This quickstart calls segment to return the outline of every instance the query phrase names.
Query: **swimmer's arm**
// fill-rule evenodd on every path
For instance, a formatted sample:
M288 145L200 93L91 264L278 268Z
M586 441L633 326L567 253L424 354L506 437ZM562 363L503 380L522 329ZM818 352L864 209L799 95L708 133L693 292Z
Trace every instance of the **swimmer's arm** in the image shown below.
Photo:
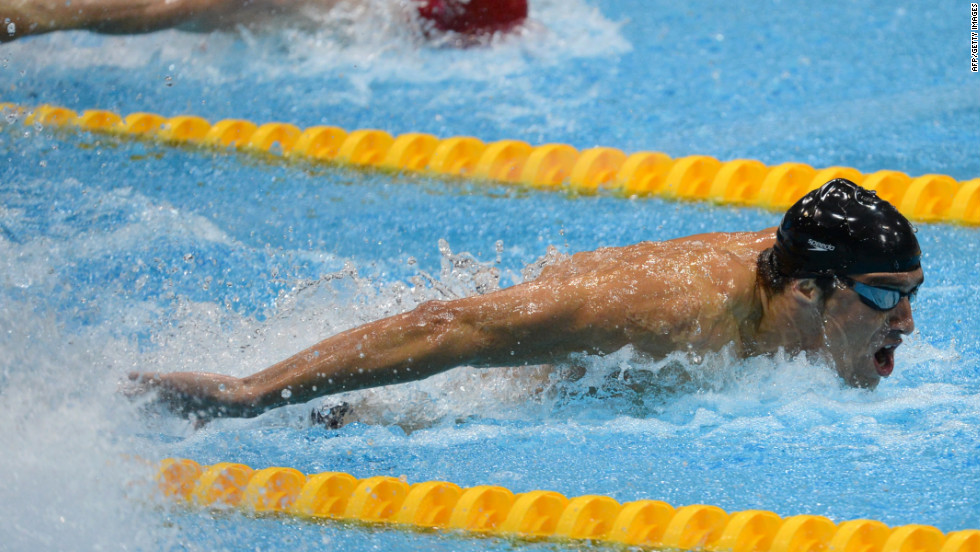
M177 25L193 18L206 15L215 16L230 12L243 3L235 0L8 0L0 0L0 22L5 22L0 29L0 41L5 42L22 36L62 30L85 29L108 33L132 33L153 31Z
M625 343L596 330L581 313L583 291L579 286L531 282L490 294L445 302L429 302L410 312L379 320L334 336L261 372L241 379L223 375L185 372L141 377L161 392L179 411L199 410L210 416L252 416L281 405L306 402L318 396L353 390L414 381L463 365L489 367L547 363L562 358L575 351L604 352L622 347Z

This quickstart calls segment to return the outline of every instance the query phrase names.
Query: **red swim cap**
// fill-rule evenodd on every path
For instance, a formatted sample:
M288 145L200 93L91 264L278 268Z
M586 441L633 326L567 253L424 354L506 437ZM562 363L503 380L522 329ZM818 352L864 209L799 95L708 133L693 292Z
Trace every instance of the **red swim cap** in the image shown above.
M441 31L450 31L470 35L478 35L506 31L523 22L528 16L527 0L418 0L417 5L418 13L424 19L432 22L435 29Z

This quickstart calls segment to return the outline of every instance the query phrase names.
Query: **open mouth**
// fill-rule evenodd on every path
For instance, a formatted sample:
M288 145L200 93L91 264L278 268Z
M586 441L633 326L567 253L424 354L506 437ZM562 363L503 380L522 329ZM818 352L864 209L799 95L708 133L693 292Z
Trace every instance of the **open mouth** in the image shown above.
M875 368L878 374L883 377L888 377L892 372L894 368L894 352L898 345L897 344L882 346L873 356Z

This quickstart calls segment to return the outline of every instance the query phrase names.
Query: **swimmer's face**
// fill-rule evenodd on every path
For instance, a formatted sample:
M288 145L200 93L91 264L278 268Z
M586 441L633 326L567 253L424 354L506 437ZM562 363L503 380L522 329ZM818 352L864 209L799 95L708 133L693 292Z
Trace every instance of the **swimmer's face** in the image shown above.
M902 337L911 333L914 329L912 309L908 294L913 292L923 283L923 271L919 268L913 271L897 273L877 273L852 275L850 284L842 280L837 282L835 291L826 300L824 306L824 340L840 375L848 384L858 387L875 388L882 377L890 376L895 366L894 351L902 342ZM903 296L892 309L881 310L870 305L867 299L863 300L852 283L859 282L868 286L899 291Z

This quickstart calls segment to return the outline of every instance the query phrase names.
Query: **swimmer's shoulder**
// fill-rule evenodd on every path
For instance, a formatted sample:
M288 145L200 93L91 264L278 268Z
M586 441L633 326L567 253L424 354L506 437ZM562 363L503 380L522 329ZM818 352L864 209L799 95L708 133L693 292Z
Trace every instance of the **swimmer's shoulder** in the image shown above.
M687 245L693 247L706 245L716 247L741 247L746 246L758 249L760 251L769 247L774 243L777 227L772 227L756 231L724 232L716 232L696 234L662 242L641 242L653 244L660 243L682 246Z
M646 259L669 261L673 259L683 262L689 262L695 257L705 261L724 262L737 259L741 260L754 259L759 253L772 246L775 240L775 227L758 231L702 233L664 241L644 241L631 246L619 248L621 259L626 262L637 262Z
M726 233L704 233L663 241L643 241L629 245L613 247L605 247L590 251L579 252L546 267L541 274L542 278L564 277L599 270L622 270L627 267L672 262L688 262L691 255L718 253L725 257L747 260L774 244L775 227L757 231Z
M775 242L776 234L776 228L769 228L761 231L741 232L729 234L727 239L719 243L719 246L731 252L735 257L746 258L753 260L763 251L773 246Z

